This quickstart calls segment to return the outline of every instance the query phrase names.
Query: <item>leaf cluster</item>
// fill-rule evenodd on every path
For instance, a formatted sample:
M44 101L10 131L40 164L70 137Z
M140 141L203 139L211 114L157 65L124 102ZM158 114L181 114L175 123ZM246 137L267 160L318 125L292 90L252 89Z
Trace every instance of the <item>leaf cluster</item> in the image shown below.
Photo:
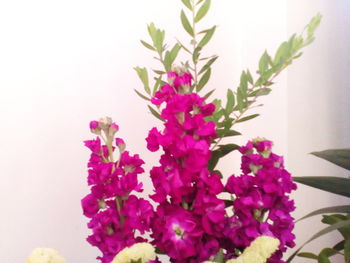
M344 256L344 262L349 263L350 261L350 205L343 205L341 206L336 206L328 207L316 210L299 219L298 221L317 215L322 215L322 223L329 225L329 226L315 234L296 251L288 260L289 263L296 255L302 257L316 260L320 263L329 263L330 259L329 258L335 255L340 255ZM350 197L350 179L341 177L328 177L311 176L307 177L294 177L294 180L300 183L328 192L348 197ZM338 231L342 237L342 240L332 247L328 247L321 250L319 254L315 254L310 252L303 252L299 253L304 246L315 239L335 230ZM323 151L310 153L315 156L319 157L347 170L350 170L350 149L331 149ZM323 214L336 213L338 214L323 215Z
M227 92L225 105L221 100L215 99L213 102L216 107L215 113L210 117L206 119L215 122L217 127L218 136L217 140L213 142L215 149L223 146L218 143L225 137L238 135L241 134L232 128L235 124L256 118L260 114L254 114L246 115L247 111L254 107L259 97L268 95L271 91L271 87L274 79L296 59L302 55L301 50L308 45L314 40L314 33L321 19L321 15L317 14L310 22L305 29L307 33L303 33L299 35L294 34L286 41L281 44L272 57L266 50L259 59L257 74L255 80L249 69L245 70L241 73L239 86L234 90L228 88ZM217 163L218 155L213 157L212 163ZM256 106L263 106L261 104ZM224 155L218 157L223 157Z

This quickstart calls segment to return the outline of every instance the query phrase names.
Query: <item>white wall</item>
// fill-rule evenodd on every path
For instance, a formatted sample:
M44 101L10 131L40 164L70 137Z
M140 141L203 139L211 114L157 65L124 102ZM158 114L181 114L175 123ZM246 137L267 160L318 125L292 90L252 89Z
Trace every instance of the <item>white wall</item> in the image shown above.
M88 129L89 121L106 115L114 118L121 127L120 135L125 138L130 151L141 154L149 168L157 163L157 155L146 152L144 139L149 129L158 123L146 110L146 104L134 94L133 89L142 87L132 68L137 65L144 66L155 65L149 52L139 44L139 39L147 39L146 24L152 21L166 29L169 42L174 44L175 36L188 41L179 24L180 1L153 0L149 1L94 1L90 0L34 1L14 0L0 2L0 85L1 89L0 104L0 146L0 161L1 173L0 196L2 212L0 219L0 250L2 261L7 263L24 262L27 255L34 247L45 246L57 248L71 262L96 263L97 250L89 246L85 240L89 232L80 207L80 200L88 191L86 184L86 163L89 151L83 147L82 141L92 137ZM257 111L263 114L260 118L240 126L245 135L238 143L259 135L275 140L275 151L287 156L290 170L299 175L307 175L315 170L314 165L326 175L328 166L306 155L309 151L331 147L342 147L349 143L346 100L349 96L347 74L349 57L349 19L345 15L349 10L349 1L340 1L330 9L326 1L311 1L306 6L305 1L260 0L215 1L204 25L219 24L217 35L207 49L208 54L216 53L221 56L215 67L208 89L216 87L216 97L225 98L226 88L235 88L241 71L248 67L255 72L258 59L266 47L271 53L291 32L300 31L307 22L318 10L326 15L315 44L307 49L304 57L295 63L287 78L286 73L280 77L272 95L262 100L266 105ZM327 204L339 199L301 187L295 196L299 205L296 218L317 204L310 205L309 192ZM237 170L238 164L236 155L226 159L220 164L227 175ZM310 104L315 98L314 87L318 90L318 103ZM301 241L305 238L303 229L297 228ZM152 189L147 179L146 190ZM324 140L322 130L327 131ZM311 227L311 222L302 227Z
M327 162L308 154L313 151L317 151L334 148L349 148L350 142L350 125L349 118L350 106L348 102L350 97L350 48L350 1L346 0L331 1L323 0L312 0L307 2L300 0L288 1L288 30L289 34L299 29L305 24L306 18L319 12L324 16L320 27L316 33L316 41L306 51L301 59L291 67L288 73L288 116L288 167L295 176L349 176L348 172ZM319 190L300 185L298 190L294 195L298 209L296 215L304 215L310 211L318 208L349 203L348 199L325 193ZM300 244L308 239L311 233L314 233L324 227L319 221L321 217L315 217L298 223L296 230L297 242ZM304 250L318 252L322 248L329 247L340 241L340 236L337 232L314 241ZM345 262L339 258L333 262ZM301 260L297 262L305 262Z

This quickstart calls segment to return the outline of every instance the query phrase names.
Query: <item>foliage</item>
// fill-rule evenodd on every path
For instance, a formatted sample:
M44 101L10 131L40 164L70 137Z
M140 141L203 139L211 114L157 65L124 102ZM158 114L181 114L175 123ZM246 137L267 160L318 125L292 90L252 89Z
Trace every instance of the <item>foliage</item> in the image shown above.
M219 154L222 148L229 146L220 144L223 138L242 134L234 129L235 124L247 121L256 118L260 114L247 114L250 109L261 106L263 104L257 104L259 98L268 95L272 90L275 78L298 58L302 55L302 49L314 41L314 33L322 18L319 13L309 22L302 34L294 34L287 40L280 44L276 52L271 56L266 50L260 58L258 64L257 76L255 78L249 69L244 70L241 74L239 83L236 89L227 88L226 103L219 99L214 99L210 102L215 103L216 109L215 113L207 118L208 121L214 121L216 124L218 137L212 143L212 150L219 150L213 157L212 164L216 164L225 154ZM181 0L189 14L187 16L185 10L181 10L180 18L183 27L190 37L190 47L179 41L170 49L164 42L165 38L165 31L158 28L152 23L148 25L148 32L152 42L140 41L146 48L156 53L156 58L160 63L163 69L151 70L157 75L153 78L154 82L152 90L150 88L148 72L146 68L135 67L135 69L144 87L145 94L135 90L138 95L143 99L149 101L165 82L166 72L172 68L180 51L186 52L191 59L181 64L190 71L193 76L193 82L192 91L202 92L210 79L212 70L212 66L219 57L216 55L202 57L203 49L209 42L212 38L216 30L216 26L204 29L199 31L197 23L207 14L211 4L210 0L201 0L196 2L192 0ZM148 105L150 111L156 118L160 119L160 110ZM214 93L215 89L205 92L204 96L208 99ZM214 169L215 165L210 167Z
M297 255L302 257L316 260L321 263L325 263L330 262L329 258L335 255L340 255L344 256L344 262L349 263L350 261L350 205L344 205L340 206L336 206L319 209L312 212L298 220L299 221L313 216L322 214L322 223L330 225L314 235L306 242L289 258L289 262ZM310 177L294 177L295 181L321 190L332 193L348 197L350 197L350 178L336 177L308 176ZM303 252L299 253L304 246L315 239L336 230L339 232L343 239L332 247L322 249L318 255L310 252ZM347 170L350 170L350 149L331 149L323 151L310 153L315 156L319 157ZM337 214L323 215L330 213L335 213Z

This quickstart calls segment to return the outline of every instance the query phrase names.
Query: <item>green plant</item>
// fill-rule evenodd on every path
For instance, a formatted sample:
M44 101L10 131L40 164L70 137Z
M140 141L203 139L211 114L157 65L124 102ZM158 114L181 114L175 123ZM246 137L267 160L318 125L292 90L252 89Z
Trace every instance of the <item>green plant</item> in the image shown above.
M316 260L321 263L326 263L330 262L329 258L335 255L340 255L344 256L344 262L349 263L350 261L350 205L342 205L323 208L312 212L301 218L298 221L317 215L322 215L322 223L329 225L329 226L315 234L298 249L294 253L288 260L289 263L296 255L302 257ZM350 178L338 177L309 176L307 177L294 177L294 181L328 192L348 197L350 197ZM310 242L321 236L329 233L336 230L341 234L342 238L338 243L331 247L324 248L317 254L309 252L300 252L303 247ZM350 149L332 149L319 152L314 152L311 154L328 161L347 170L350 170Z

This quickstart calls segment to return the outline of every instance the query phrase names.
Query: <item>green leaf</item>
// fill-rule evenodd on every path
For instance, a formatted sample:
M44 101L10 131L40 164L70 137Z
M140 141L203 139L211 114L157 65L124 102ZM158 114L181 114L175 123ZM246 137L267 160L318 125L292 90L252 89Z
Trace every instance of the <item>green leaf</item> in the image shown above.
M345 241L346 240L343 240L341 241L335 245L334 244L333 249L338 250L336 251L340 251L344 249Z
M219 154L218 152L213 152L211 158L208 163L208 169L209 171L213 171L217 164L219 160L220 159Z
M211 1L212 0L206 0L203 4L199 9L196 15L194 20L196 23L200 21L207 13L210 7Z
M158 29L157 29L155 37L155 40L154 45L158 53L162 53L163 49L163 43L165 36L165 32Z
M249 83L253 85L254 83L252 76L249 70L246 70L247 79Z
M150 101L150 99L146 96L141 93L135 89L134 90L137 94L138 96L145 100Z
M271 59L266 50L261 57L259 61L259 73L262 74L268 69L268 66L272 64Z
M142 82L144 86L145 92L146 90L147 94L150 94L151 93L149 85L148 74L147 69L145 68L136 67L134 68Z
M350 197L350 179L346 178L338 177L331 177L311 176L307 176L305 177L293 177L294 181L322 190L344 196Z
M180 45L176 43L172 49L171 51L167 51L165 55L164 62L164 64L166 71L170 71L173 63L176 58L181 47Z
M207 83L210 77L211 73L211 69L209 67L208 69L203 75L199 81L197 86L196 89L197 92L201 91L203 88Z
M331 215L323 215L323 219L321 220L323 223L332 225L346 220L349 219L345 216L340 214L335 214ZM342 227L338 229L338 230L344 238L345 239L346 239L350 238L350 225L347 226L343 227Z
M192 58L192 59L195 64L197 64L199 56L200 56L200 52L202 48L203 47L198 47L200 46L196 47L193 53Z
M142 46L144 46L149 49L153 51L157 50L150 44L142 40L139 41L144 45Z
M227 144L225 145L219 145L219 149L215 151L221 152L220 153L220 157L222 157L230 153L231 152L240 148L240 146L235 144Z
M318 256L312 253L308 252L302 252L298 254L297 255L297 256L311 259L316 259L317 261L318 257Z
M234 136L242 135L241 134L241 133L237 131L233 130L219 129L216 130L216 131L219 138Z
M326 150L318 152L312 152L311 154L328 161L339 166L348 170L350 170L350 149L328 149L330 150Z
M213 26L212 28L208 30L201 40L198 44L199 47L204 47L211 39L216 29L216 26Z
M215 90L215 89L212 90L208 92L208 93L204 95L204 98L208 99L212 94Z
M267 88L262 88L258 89L250 93L249 93L248 97L256 97L268 95L272 90L273 89Z
M316 210L297 220L296 222L297 222L310 217L321 214L332 213L350 213L350 207L349 205L345 205L343 206L335 206L323 208Z
M166 73L165 71L157 70L153 70L153 72L159 75L162 75Z
M193 8L191 4L190 0L181 0L184 5L190 10L191 10L192 12Z
M344 252L345 262L348 262L346 263L350 262L350 239L348 239L345 241L344 248Z
M327 255L323 253L320 253L318 257L318 263L331 263Z
M186 16L184 11L182 9L181 12L181 21L183 26L187 33L193 37L194 37L194 35L193 28L192 28L188 19Z
M342 227L347 226L350 224L350 218L349 220L343 221L332 225L327 227L315 234L308 240L299 248L288 258L287 262L291 262L291 261L299 252L305 245L316 239L321 236L338 229Z
M338 252L338 251L332 248L325 248L321 250L320 254L322 254L326 256L326 257L330 257L337 254Z
M154 23L150 23L147 28L148 30L148 32L153 42L155 42L157 28L156 30Z
M314 33L316 29L319 25L321 21L322 17L319 13L317 15L312 18L307 27L307 32L308 38L312 37L312 36Z
M166 71L170 71L172 63L171 60L171 56L169 51L166 51L164 59L164 67Z
M223 250L224 249L220 248L216 256L215 257L214 262L221 263L225 262L224 261L223 254Z
M235 99L233 91L230 89L228 89L227 92L227 101L225 109L227 114L230 115L228 114L232 113L235 102Z
M240 78L240 87L244 93L247 93L248 85L248 78L246 73L244 72L246 71L243 71Z
M215 56L209 60L202 68L199 72L198 74L200 75L201 74L209 68L210 68L211 65L217 60L218 56Z
M281 66L285 61L287 57L288 53L288 44L287 42L283 42L279 47L275 55L274 60L274 65L279 65Z
M148 107L151 113L157 118L162 121L164 121L164 120L157 111L150 106L148 104Z
M153 88L152 95L154 95L158 89L162 81L161 78L161 76L159 76L156 80L156 81Z
M239 149L237 148L241 147L235 144L227 144L225 145L219 145L219 149L216 150L212 152L212 156L208 164L208 169L211 171L213 171L219 160L221 158L233 151Z
M236 123L243 122L254 118L259 116L261 114L253 114L248 116L247 116L243 118L237 120Z
M236 95L237 101L237 108L241 113L244 107L244 96L241 89L239 87L237 90L237 97Z
M174 60L175 60L181 48L181 45L180 45L176 43L170 52L171 56L172 63Z

